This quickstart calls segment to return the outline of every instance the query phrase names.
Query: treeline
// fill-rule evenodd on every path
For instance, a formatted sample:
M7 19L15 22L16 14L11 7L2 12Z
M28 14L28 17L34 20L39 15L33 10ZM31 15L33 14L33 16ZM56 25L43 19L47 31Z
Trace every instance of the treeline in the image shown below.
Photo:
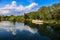
M12 15L10 16L0 16L0 21L8 21L17 22L15 21L19 22L23 22L24 20L23 16L16 16Z
M39 10L35 12L25 13L23 17L23 15L19 16L13 16L15 15L7 16L0 16L0 21L7 20L12 21L17 20L15 21L23 22L25 18L26 19L31 20L35 19L46 20L60 20L60 3L56 4L54 4L50 6L43 6L39 8L41 9L37 9Z
M60 3L56 4L51 5L53 6L47 6L49 7L45 6L40 7L40 9L36 12L32 12L25 14L28 16L27 19L34 19L47 20L60 20Z

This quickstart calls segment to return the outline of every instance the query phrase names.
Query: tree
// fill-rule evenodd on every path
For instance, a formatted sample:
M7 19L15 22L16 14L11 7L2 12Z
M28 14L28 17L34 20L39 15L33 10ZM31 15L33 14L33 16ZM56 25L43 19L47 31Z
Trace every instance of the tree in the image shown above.
M55 20L60 20L60 9L56 10L55 9L52 13L53 16Z

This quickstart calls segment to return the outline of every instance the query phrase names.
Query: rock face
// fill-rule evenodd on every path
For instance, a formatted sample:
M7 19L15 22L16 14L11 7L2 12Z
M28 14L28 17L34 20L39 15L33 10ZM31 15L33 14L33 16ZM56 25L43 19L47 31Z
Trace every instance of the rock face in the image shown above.
M32 20L32 23L39 24L43 24L43 21L41 20Z

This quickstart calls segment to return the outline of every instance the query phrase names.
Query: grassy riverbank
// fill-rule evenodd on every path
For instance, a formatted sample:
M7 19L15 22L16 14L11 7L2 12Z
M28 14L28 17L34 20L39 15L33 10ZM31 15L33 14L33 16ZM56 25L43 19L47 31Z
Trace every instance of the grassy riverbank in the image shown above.
M44 23L51 24L60 24L60 20L44 20Z

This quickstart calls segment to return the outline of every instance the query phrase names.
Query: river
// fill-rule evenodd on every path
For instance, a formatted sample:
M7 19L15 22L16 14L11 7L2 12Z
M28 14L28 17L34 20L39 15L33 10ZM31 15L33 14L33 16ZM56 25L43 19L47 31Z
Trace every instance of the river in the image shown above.
M50 40L48 37L40 35L38 32L38 29L36 28L32 28L26 25L23 24L25 23L20 23L16 22L15 24L9 21L1 21L0 24L0 40Z

